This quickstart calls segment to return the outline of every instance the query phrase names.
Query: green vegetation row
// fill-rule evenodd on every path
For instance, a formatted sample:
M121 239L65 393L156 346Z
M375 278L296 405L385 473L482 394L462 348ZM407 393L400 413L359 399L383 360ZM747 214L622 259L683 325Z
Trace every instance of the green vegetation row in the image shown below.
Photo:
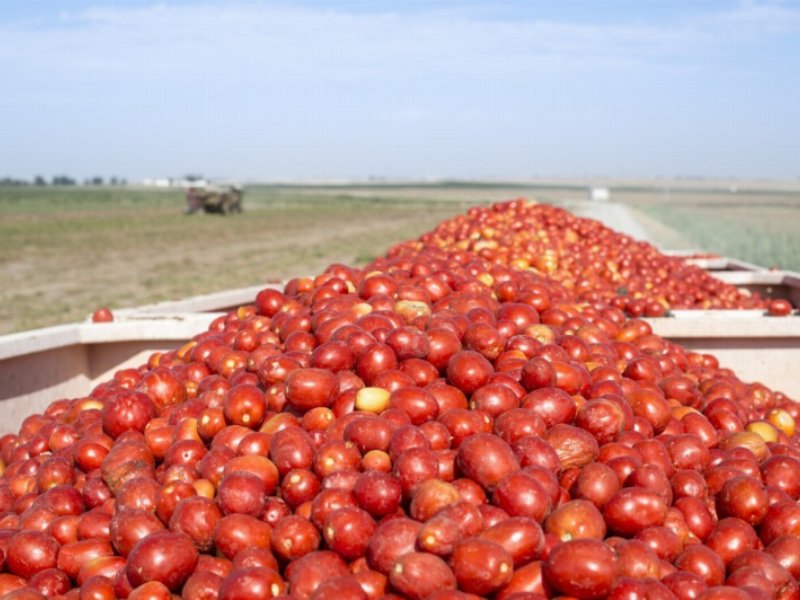
M708 210L703 207L658 205L636 207L660 221L669 225L694 242L698 248L764 266L796 271L800 270L800 231L795 227L800 220L800 206L773 210L766 206L724 207ZM754 210L760 211L760 219L751 215Z

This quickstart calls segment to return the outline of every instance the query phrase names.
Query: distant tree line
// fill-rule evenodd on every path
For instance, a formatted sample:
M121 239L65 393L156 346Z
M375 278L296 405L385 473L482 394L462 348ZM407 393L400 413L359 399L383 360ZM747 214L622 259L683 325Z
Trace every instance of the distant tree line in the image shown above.
M36 186L41 187L50 185L55 186L71 186L78 185L78 181L74 178L64 175L56 175L51 177L49 181L41 175L37 175L30 180L10 177L0 178L0 186ZM101 186L106 185L115 186L128 184L126 179L113 176L106 181L103 177L99 176L89 178L85 178L82 182L83 186Z

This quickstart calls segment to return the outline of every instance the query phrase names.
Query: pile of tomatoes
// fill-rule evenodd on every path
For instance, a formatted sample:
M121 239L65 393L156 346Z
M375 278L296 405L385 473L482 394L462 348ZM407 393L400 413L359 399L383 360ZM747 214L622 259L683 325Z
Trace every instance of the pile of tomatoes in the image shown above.
M625 315L613 286L662 294L670 305L689 300L672 277L691 273L612 232L556 209L514 202L472 211L361 269L335 264L314 278L295 278L280 289L264 288L250 304L228 313L176 351L155 354L139 369L125 369L81 398L56 400L43 414L27 417L18 433L0 438L0 598L249 600L267 598L328 599L535 600L543 598L716 599L800 597L800 449L795 425L800 409L790 398L761 384L743 382L709 355L695 354L654 334L646 322ZM712 302L726 297L704 288L703 297Z
M418 240L403 243L392 249L390 255L413 253L426 246L471 251L483 258L521 270L531 270L563 284L579 301L602 301L622 309L630 316L659 317L674 309L765 309L767 303L756 294L744 292L709 275L706 271L679 258L665 255L653 246L617 232L592 219L577 217L561 207L519 199L484 207L473 207L465 214L443 222Z

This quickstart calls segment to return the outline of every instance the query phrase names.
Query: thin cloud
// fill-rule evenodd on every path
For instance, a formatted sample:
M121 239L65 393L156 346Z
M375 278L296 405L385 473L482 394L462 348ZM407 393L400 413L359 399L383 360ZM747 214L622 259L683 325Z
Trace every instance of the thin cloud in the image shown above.
M675 66L689 60L698 49L731 41L724 30L708 31L702 25L712 20L748 23L767 31L776 26L786 27L797 19L797 10L750 4L691 23L672 23L665 26L647 23L586 24L551 20L484 20L467 11L433 11L408 14L380 13L356 13L256 4L202 4L94 8L62 14L62 18L46 27L8 26L0 30L0 60L4 65L24 59L29 66L75 76L97 74L128 77L132 69L141 76L200 74L225 77L226 69L240 71L265 69L292 77L317 76L317 70L330 77L380 77L392 70L410 69L430 73L489 72L501 74L546 74L552 70L627 69L656 65L671 61Z
M426 120L435 116L430 110L421 108L407 107L405 108L399 108L392 110L385 111L380 113L379 117L384 120L406 122L413 122Z
M516 20L483 19L472 10L435 10L401 14L389 12L350 13L332 10L256 4L193 4L121 7L109 6L62 13L60 20L39 28L29 23L0 27L0 60L4 65L24 59L33 68L50 69L73 75L93 73L128 75L131 68L146 68L149 73L185 72L196 73L223 65L270 69L299 76L315 67L329 70L331 76L378 76L393 68L413 68L426 72L483 71L518 72L522 71L547 72L550 68L583 70L595 68L625 69L656 65L668 60L679 66L701 49L735 42L735 35L723 25L746 25L754 35L800 28L800 10L773 3L744 2L727 11L697 16L686 22L679 20L664 25L644 22L591 24L541 19Z
M3 131L18 141L0 151L0 163L21 173L38 171L41 160L52 160L59 172L106 160L110 170L148 173L218 168L244 174L341 174L396 172L412 175L431 168L444 173L482 169L521 173L544 169L606 170L641 161L641 169L662 172L693 169L698 159L710 165L720 147L725 150L718 162L749 167L758 156L767 169L793 174L796 143L792 79L797 70L780 46L796 48L800 11L795 4L742 2L721 10L659 11L660 17L615 14L599 20L537 15L537 3L521 2L519 14L495 9L495 3L413 3L412 8L393 12L380 3L339 4L337 9L298 4L206 2L170 4L84 4L82 9L67 8L57 17L0 22L0 65L4 86L0 108L8 119ZM769 158L779 145L786 151Z
M785 30L796 28L800 23L800 9L789 7L783 2L759 2L751 0L743 0L735 8L718 14L719 18L726 21L748 23L773 29L778 28Z

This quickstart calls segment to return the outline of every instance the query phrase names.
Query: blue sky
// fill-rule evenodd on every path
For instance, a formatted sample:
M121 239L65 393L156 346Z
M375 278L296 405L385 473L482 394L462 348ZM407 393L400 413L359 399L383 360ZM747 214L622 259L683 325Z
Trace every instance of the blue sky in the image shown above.
M243 179L407 177L519 178L565 176L657 177L690 176L797 179L800 173L800 1L683 1L373 2L198 2L0 0L0 177L66 174L79 177L116 175L133 179L194 173Z

